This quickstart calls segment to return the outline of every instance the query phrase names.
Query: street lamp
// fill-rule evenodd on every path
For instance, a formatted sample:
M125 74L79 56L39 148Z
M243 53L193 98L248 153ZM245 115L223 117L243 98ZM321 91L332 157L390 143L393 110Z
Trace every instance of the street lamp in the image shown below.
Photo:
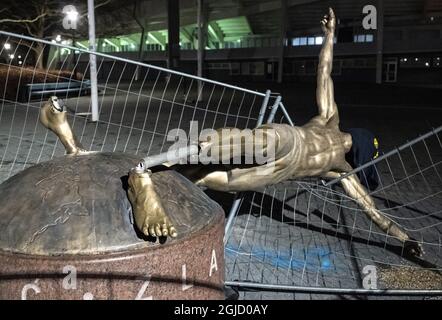
M9 43L5 43L4 46L5 50L10 50L11 48L11 44Z
M68 8L70 9L66 12L66 17L71 21L75 23L78 19L78 11L76 11L75 7L71 6L73 7Z
M61 49L63 48L59 47L56 47L57 59L58 59L57 64L60 65L61 63ZM53 42L58 43L60 43L60 41L63 45L63 42L61 38L61 35L59 34L57 35L56 36L54 41L53 39Z
M63 12L65 15L65 17L63 21L63 27L66 29L71 29L72 31L72 46L75 47L75 31L77 27L77 23L79 16L79 14L74 5L68 5L63 8ZM74 49L72 53L73 63L73 67L75 70L75 51Z

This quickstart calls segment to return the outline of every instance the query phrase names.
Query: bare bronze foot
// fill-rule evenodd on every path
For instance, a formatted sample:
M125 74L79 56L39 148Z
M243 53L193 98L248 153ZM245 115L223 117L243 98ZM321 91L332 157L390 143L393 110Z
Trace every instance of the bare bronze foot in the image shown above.
M154 237L169 236L173 238L177 237L177 231L167 216L160 199L154 188L150 170L145 170L143 163L140 163L137 167L130 169L128 182L129 186L128 193L128 197L132 205L136 226L144 235Z
M64 146L67 154L79 154L88 152L81 145L76 138L67 120L66 115L66 111L63 105L62 100L59 100L56 96L52 96L42 107L40 111L40 121L44 126L52 131L57 135Z

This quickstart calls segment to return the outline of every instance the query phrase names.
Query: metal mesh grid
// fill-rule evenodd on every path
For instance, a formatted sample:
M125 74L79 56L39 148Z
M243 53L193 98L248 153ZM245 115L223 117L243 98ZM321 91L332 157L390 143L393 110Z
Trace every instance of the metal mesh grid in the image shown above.
M388 155L375 164L381 183L379 189L372 193L378 208L399 223L423 244L426 254L423 260L416 259L412 261L404 259L401 244L377 229L351 199L344 194L337 181L325 185L320 180L288 181L265 189L260 192L241 194L231 233L226 238L227 280L293 287L294 292L302 286L313 291L317 288L361 288L362 270L365 265L372 264L384 268L396 266L440 271L441 245L440 231L441 207L441 138L438 130L431 135ZM53 56L46 70L37 69L38 61L42 56L35 57L30 48L38 42L48 49L56 47L70 50L74 48L1 32L1 40L16 43L16 49L26 47L23 57L23 67L5 63L0 64L1 79L0 88L1 103L0 118L0 182L32 165L64 154L64 147L38 121L38 110L49 96L43 94L31 95L25 90L26 84L49 83L69 83L68 88L81 87L78 91L56 95L66 101L69 112L69 121L84 146L90 150L133 153L143 157L165 151L173 141L168 141L167 134L172 129L182 128L188 133L190 120L199 121L199 129L226 127L253 128L263 120L263 109L268 115L267 121L293 123L276 96L272 96L268 102L265 94L149 65L97 53L97 64L99 84L99 121L94 123L87 120L91 109L87 84L89 65L87 51L81 50L74 55Z
M339 179L327 183L318 179L308 179L301 181L287 181L244 196L233 221L233 227L226 245L226 254L229 262L227 270L232 285L236 281L273 286L276 292L280 286L292 286L294 293L303 287L324 288L324 292L334 293L332 289L363 290L364 266L373 265L382 273L390 268L411 269L415 272L432 270L438 283L434 284L440 288L441 254L442 181L441 176L442 162L441 127L381 157L373 163L380 181L378 189L370 193L380 211L403 227L405 231L423 246L425 253L422 259L405 256L402 244L391 236L382 232L346 194L339 184ZM383 283L381 275L380 289L416 289L405 283L400 287L391 288L389 283Z

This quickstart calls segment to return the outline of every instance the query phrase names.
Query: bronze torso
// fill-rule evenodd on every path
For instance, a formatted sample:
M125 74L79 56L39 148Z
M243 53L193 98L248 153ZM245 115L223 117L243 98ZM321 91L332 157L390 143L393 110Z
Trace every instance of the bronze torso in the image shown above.
M226 166L208 174L197 183L213 189L229 191L235 191L254 190L292 178L300 178L318 176L322 176L333 170L342 170L346 169L345 155L351 148L351 135L341 132L337 126L331 125L325 125L313 119L302 127L294 127L284 124L267 124L259 128L269 128L275 130L277 142L276 141L275 159L263 165L249 166Z

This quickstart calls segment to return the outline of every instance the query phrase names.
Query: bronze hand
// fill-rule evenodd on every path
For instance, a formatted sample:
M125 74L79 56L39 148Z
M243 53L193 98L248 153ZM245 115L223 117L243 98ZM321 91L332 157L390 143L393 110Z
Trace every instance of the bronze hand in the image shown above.
M323 18L321 21L321 26L324 33L324 34L328 35L326 34L334 33L336 25L336 20L334 12L332 8L329 8L329 12L326 16L325 14Z

